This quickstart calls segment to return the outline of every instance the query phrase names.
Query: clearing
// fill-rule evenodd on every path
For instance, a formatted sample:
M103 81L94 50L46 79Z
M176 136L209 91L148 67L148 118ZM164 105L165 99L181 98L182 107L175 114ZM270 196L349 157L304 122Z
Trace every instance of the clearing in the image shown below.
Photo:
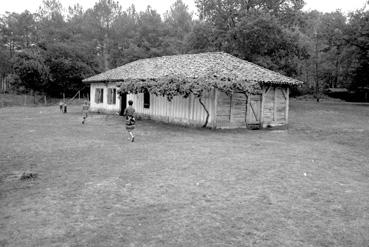
M81 124L80 107L69 107L69 114L61 114L56 107L12 107L0 109L0 246L292 246L369 246L369 106L291 101L289 130L260 131L242 130L210 130L186 128L148 121L137 121L136 143L128 142L123 120L118 116L90 115L85 126ZM38 173L38 178L25 180L17 179L24 170Z

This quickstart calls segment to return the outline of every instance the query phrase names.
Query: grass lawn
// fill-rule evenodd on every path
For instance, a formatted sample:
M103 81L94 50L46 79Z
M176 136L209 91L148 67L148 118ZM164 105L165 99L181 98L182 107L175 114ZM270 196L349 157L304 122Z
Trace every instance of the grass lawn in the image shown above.
M122 119L118 116L93 115L88 118L86 126L81 124L80 107L71 107L68 114L58 113L58 106L48 107L13 107L0 109L0 246L226 246L369 246L369 106L322 104L311 102L291 101L289 129L281 131L221 130L210 130L186 128L148 121L138 121L136 143L128 142ZM38 173L37 179L19 180L17 176L24 171L30 171Z

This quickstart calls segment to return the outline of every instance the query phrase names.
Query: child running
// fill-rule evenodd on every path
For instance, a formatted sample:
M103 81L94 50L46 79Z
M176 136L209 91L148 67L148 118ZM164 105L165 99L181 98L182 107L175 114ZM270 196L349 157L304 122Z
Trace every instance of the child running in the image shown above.
M84 124L88 116L89 106L88 102L86 101L84 101L84 103L82 107L82 115L83 121L82 119L82 124Z
M135 110L132 105L133 105L133 101L131 100L128 101L129 106L124 110L124 114L126 117L126 129L128 132L130 136L129 140L131 140L131 142L134 142L134 138L135 138L133 134L133 130L135 129L135 117L134 119Z

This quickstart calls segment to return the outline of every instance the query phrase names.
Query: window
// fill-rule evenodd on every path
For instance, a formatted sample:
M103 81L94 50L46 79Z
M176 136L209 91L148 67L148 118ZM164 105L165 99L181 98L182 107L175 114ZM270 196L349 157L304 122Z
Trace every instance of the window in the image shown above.
M116 104L116 89L114 88L108 88L108 104Z
M144 95L144 108L150 108L150 94L149 92L145 92Z
M103 103L103 92L104 92L103 88L96 88L95 93L95 103Z

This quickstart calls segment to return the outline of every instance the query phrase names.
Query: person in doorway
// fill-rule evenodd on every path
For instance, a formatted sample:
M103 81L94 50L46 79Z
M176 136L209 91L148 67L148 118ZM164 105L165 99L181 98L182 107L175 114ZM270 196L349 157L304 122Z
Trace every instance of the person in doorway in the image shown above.
M135 119L134 114L135 116L135 110L132 105L133 105L133 101L131 100L129 100L128 103L129 106L124 110L124 114L126 117L126 129L128 132L130 136L128 139L132 142L134 142L135 137L134 136L133 131L135 128Z
M88 116L89 106L88 102L86 101L84 101L84 104L82 106L82 115L83 121L82 119L82 124L84 124Z

